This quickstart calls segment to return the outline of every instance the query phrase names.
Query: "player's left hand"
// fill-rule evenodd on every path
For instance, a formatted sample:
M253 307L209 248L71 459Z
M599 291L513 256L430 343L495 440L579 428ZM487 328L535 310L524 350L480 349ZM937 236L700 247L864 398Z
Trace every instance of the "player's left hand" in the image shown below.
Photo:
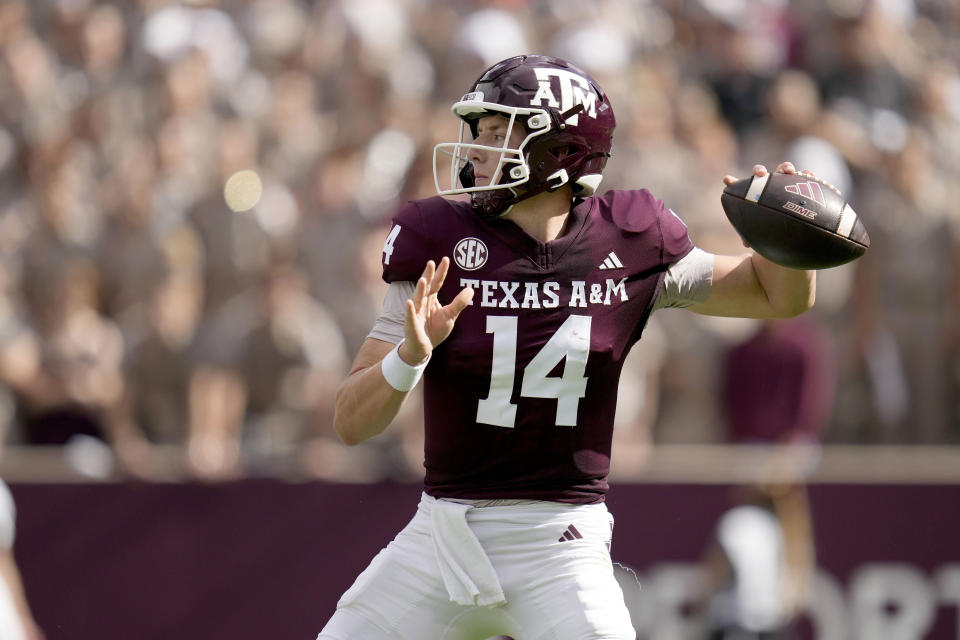
M459 314L469 305L473 295L473 287L464 287L449 305L442 305L438 299L438 293L443 284L449 268L450 261L448 257L444 257L438 266L430 259L417 283L413 296L406 302L405 327L405 339L398 353L407 364L415 365L427 360L435 347L448 337Z

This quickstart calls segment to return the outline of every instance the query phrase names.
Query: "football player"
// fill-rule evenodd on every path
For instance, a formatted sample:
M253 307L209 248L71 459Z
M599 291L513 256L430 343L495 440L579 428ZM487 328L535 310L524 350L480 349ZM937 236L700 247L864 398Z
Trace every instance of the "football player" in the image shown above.
M396 215L382 251L383 277L390 285L381 313L337 395L334 427L344 442L355 445L376 436L390 424L411 388L424 378L425 486L414 518L355 581L320 634L320 640L425 639L506 635L519 639L633 639L635 634L608 555L614 521L604 504L621 363L656 308L685 307L698 313L762 318L795 316L813 305L815 273L780 267L751 252L738 256L712 255L694 246L681 219L647 190L596 192L610 151L615 118L608 96L584 71L558 58L526 54L489 67L451 110L462 122L459 142L436 145L435 160L449 155L450 172L436 172L438 196L405 204ZM785 162L776 170L793 173L795 167Z

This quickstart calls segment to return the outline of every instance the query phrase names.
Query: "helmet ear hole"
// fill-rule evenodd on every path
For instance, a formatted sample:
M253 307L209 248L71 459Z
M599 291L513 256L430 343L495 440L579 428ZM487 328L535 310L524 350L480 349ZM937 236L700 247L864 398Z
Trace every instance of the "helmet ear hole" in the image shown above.
M576 146L572 145L558 145L550 149L550 154L557 160L561 160L577 153L578 150Z

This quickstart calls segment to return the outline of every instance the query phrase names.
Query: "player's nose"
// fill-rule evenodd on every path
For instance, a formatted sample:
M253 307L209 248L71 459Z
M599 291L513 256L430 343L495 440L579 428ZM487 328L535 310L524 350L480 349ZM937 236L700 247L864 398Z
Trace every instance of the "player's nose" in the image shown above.
M486 153L484 150L477 148L470 148L468 155L468 160L476 165L482 163L486 160Z

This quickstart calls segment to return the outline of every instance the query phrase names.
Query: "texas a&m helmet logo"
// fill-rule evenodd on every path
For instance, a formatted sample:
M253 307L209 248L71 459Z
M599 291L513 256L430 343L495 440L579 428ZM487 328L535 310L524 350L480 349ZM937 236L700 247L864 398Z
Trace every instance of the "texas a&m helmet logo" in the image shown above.
M544 67L535 67L534 71L538 80L538 90L530 102L531 106L556 108L563 112L567 111L577 104L583 104L583 113L591 118L596 119L597 115L596 109L598 96L587 79L579 75L564 69ZM574 114L565 121L572 126L578 125L578 114ZM559 88L559 96L554 89L555 85ZM550 80L556 79L556 84Z
M486 263L488 255L487 247L483 241L474 237L468 237L460 240L456 245L453 253L455 262L462 270L471 271L481 268Z

